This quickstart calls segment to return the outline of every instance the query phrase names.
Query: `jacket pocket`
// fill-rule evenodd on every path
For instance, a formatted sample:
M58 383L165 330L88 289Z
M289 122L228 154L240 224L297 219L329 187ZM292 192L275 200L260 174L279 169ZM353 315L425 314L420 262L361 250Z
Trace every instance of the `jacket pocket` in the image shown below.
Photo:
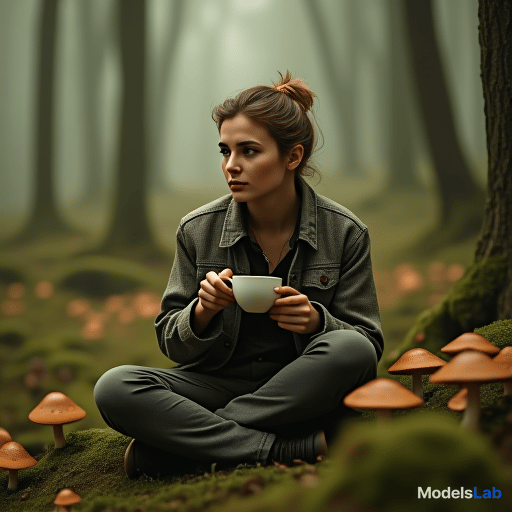
M319 302L327 308L329 305L335 292L339 279L339 265L337 266L322 267L311 269L306 269L301 272L301 287L304 293L308 296L309 300Z

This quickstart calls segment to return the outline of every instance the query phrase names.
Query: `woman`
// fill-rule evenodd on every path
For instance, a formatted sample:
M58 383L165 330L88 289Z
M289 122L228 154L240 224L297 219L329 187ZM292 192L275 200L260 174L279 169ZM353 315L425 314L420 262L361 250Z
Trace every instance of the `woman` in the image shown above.
M95 398L105 422L117 431L134 438L125 453L125 470L130 479L141 475L162 476L190 469L192 461L215 462L227 467L241 463L291 463L297 458L314 464L325 453L341 422L356 414L342 405L343 396L375 377L383 343L370 257L370 242L366 226L347 209L313 191L301 177L311 172L310 160L316 136L308 115L315 95L300 79L293 79L288 71L274 87L260 86L245 90L216 107L212 114L219 131L222 169L231 193L184 216L178 229L175 258L156 324L159 347L178 367L161 369L127 365L109 370L95 385ZM266 315L242 312L226 282L233 275L269 275L281 277L284 285L275 289L280 296Z

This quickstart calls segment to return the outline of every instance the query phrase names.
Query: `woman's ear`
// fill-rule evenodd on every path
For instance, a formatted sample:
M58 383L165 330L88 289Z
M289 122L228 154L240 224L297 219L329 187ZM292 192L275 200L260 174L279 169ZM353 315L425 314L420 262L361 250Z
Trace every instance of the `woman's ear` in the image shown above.
M304 149L302 145L298 144L291 150L288 156L287 168L290 170L296 169L301 162L304 155Z

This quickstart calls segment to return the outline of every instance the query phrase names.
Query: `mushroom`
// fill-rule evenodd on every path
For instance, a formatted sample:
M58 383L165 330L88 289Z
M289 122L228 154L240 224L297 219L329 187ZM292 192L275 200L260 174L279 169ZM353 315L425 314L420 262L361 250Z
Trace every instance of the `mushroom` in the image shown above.
M454 411L461 412L465 410L468 402L467 397L468 392L467 388L462 388L448 400L447 405L448 408Z
M467 398L468 404L463 415L462 424L466 427L477 429L478 427L480 415L480 405L479 388L481 384L489 382L494 382L508 379L512 377L512 370L507 370L485 353L474 350L466 350L455 355L452 360L442 367L436 372L430 376L430 382L434 384L458 384L468 389Z
M12 439L9 433L6 429L0 428L0 447L7 443L8 442L12 441Z
M37 462L18 442L11 441L4 444L0 449L0 467L9 470L8 490L14 490L17 488L18 480L18 470L34 466Z
M63 488L57 495L53 503L58 506L60 506L63 512L71 512L73 505L78 503L82 500L80 496L68 488Z
M422 348L414 348L404 353L387 371L393 375L411 375L414 394L423 399L422 375L427 374L431 374L446 363L445 361L428 351Z
M506 346L494 357L494 361L502 365L506 368L510 370L512 369L512 346ZM512 379L504 380L504 390L503 395L512 395Z
M55 444L55 448L62 448L67 444L63 432L63 425L83 419L87 413L64 394L59 392L51 392L45 396L39 404L33 409L29 415L29 419L37 424L53 425Z
M405 409L419 407L424 403L422 399L413 393L400 383L392 379L382 378L377 378L356 389L347 395L343 401L344 405L356 409L375 409L377 412L377 417L381 419L392 417L392 410L397 409Z
M485 353L491 356L497 355L500 349L493 344L483 336L479 334L470 332L460 335L441 349L441 352L452 356L465 350L474 350Z

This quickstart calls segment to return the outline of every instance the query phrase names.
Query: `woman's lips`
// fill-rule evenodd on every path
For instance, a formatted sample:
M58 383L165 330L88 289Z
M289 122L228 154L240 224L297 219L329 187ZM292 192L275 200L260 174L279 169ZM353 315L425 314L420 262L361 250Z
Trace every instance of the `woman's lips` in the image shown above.
M248 183L236 182L232 182L234 183L230 183L229 186L232 191L238 191L243 190L243 189L247 184Z

